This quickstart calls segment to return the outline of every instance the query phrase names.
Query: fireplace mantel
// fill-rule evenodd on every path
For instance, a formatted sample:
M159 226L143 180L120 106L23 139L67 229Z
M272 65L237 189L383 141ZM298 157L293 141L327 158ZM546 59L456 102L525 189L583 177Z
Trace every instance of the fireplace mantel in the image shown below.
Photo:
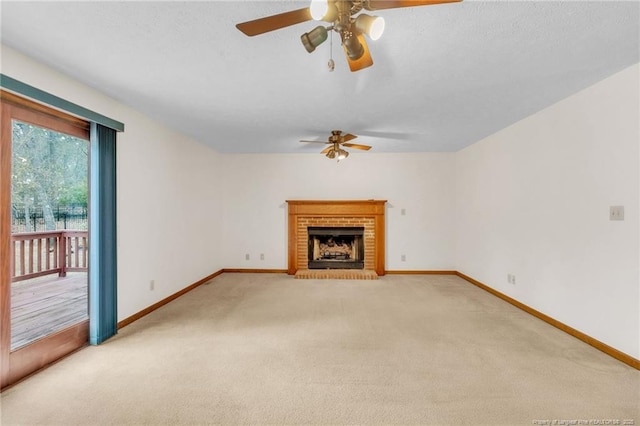
M287 200L288 206L288 273L293 276L298 270L307 268L307 225L316 226L320 225L331 226L354 226L361 223L365 228L365 269L374 271L380 276L385 275L385 208L386 200Z

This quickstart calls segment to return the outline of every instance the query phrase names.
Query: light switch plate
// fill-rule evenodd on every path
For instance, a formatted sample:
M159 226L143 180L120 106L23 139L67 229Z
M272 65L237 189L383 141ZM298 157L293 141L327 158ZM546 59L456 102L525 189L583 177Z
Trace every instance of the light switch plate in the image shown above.
M624 206L610 206L610 220L613 221L623 221L624 219Z

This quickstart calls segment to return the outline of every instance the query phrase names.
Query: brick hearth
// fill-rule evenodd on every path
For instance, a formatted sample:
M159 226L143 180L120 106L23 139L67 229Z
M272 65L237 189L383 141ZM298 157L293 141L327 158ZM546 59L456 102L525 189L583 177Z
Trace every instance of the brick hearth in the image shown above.
M341 269L337 269L311 270L307 269L305 270L298 270L295 275L295 279L342 279L373 280L377 280L378 276L375 271L369 270Z
M386 201L378 200L356 201L310 201L288 200L289 216L289 228L288 273L294 275L298 278L336 278L375 279L374 276L385 274L384 254L385 222L384 217ZM365 251L364 270L344 270L337 272L322 270L308 270L308 228L317 226L328 227L364 227L364 247Z

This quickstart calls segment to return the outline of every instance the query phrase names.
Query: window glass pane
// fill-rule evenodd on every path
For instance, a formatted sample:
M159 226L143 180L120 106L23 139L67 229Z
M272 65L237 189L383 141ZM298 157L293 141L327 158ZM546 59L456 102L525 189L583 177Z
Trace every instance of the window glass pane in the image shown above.
M87 280L88 250L88 141L14 119L12 123L12 191L11 214L12 242L11 351L55 332L88 319Z

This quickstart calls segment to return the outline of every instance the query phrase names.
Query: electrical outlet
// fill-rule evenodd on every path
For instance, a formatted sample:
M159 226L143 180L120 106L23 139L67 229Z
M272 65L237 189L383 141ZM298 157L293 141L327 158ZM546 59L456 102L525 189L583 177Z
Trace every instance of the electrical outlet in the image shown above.
M151 280L150 283L150 289L152 292L155 288L155 280Z
M623 221L624 219L624 206L610 206L610 220L613 221Z
M407 209L403 208L401 210L401 215L404 215L402 216L406 215L406 210Z
M265 258L264 253L261 253L260 256L260 260L264 260Z
M404 262L406 261L406 256L407 255L403 254L401 256L401 261Z
M246 253L248 254L245 254L245 260L248 260L246 261L250 260L250 254Z

